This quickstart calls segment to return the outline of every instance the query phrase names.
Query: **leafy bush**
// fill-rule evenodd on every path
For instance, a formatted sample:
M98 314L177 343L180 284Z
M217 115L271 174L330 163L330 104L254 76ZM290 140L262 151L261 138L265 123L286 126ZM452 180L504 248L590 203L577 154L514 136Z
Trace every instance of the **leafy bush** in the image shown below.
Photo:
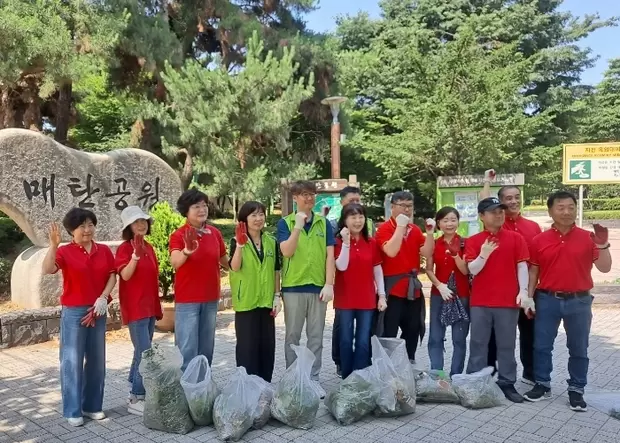
M4 258L0 258L0 295L6 294L10 292L10 281L12 266L13 263L11 261Z
M583 216L585 220L620 220L620 209L615 211L585 211Z
M620 198L606 198L588 199L584 200L584 210L591 211L616 211L620 210Z
M3 254L12 252L19 248L20 243L26 238L25 234L21 230L16 224L15 222L0 212L0 250Z
M154 206L150 213L154 220L151 230L151 234L147 239L154 249L159 263L159 283L164 297L168 297L168 293L173 281L174 271L170 262L169 249L169 239L171 234L177 229L185 223L185 219L179 213L174 211L167 202L160 202Z

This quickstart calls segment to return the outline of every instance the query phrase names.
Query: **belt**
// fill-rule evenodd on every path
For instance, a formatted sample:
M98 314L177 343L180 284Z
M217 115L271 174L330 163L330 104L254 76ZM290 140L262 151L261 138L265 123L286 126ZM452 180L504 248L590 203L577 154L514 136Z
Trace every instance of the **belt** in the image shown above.
M573 298L589 296L591 295L589 291L566 292L560 291L554 291L543 289L539 289L538 291L542 292L555 297L565 299L569 298Z

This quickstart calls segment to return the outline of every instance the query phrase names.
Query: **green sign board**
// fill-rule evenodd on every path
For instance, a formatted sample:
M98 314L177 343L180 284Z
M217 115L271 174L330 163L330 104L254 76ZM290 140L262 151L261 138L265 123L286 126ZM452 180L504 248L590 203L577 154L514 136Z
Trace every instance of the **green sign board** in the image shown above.
M592 167L591 160L570 160L569 165L569 180L590 180L592 177Z
M316 202L313 208L313 212L320 214L322 214L322 210L325 205L331 208L326 218L330 220L339 220L342 210L340 195L337 193L318 193L316 196ZM297 211L296 205L293 201L293 210Z

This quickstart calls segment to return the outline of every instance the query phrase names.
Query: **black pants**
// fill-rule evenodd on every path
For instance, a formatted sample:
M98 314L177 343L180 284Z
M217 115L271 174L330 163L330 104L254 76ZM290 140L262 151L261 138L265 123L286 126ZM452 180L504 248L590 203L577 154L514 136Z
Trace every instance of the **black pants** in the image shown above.
M236 362L238 367L244 367L249 375L256 375L262 378L267 382L271 382L274 368L275 358L275 319L271 316L272 308L259 308L248 311L235 313L236 349Z
M534 337L534 319L529 319L523 310L520 310L518 322L518 326L520 334L520 359L523 366L523 371L522 376L530 380L534 380L533 359ZM497 350L494 331L493 333L492 331L489 343L488 358L488 365L496 368L497 354Z
M401 330L401 336L406 342L407 353L410 360L415 360L415 355L417 348L420 335L422 298L419 297L414 300L389 295L387 302L388 306L384 318L384 326L383 337L393 338L397 337L399 326Z
M341 366L340 359L340 342L339 338L340 332L339 316L335 315L333 326L332 335L332 358L336 366Z

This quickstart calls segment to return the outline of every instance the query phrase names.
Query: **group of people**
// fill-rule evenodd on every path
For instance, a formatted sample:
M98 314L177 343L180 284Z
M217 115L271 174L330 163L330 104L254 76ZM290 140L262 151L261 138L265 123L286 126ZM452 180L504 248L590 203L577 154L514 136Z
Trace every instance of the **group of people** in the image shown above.
M425 330L426 305L419 276L424 271L432 283L428 348L432 369L443 370L446 327L441 315L444 304L460 302L466 315L451 324L454 350L449 374L478 371L489 365L497 367L498 384L509 401L536 401L550 397L551 356L560 321L564 321L569 351L569 397L572 410L586 410L583 394L588 370L587 348L591 322L592 264L605 273L612 267L606 228L596 225L594 234L575 226L577 200L568 192L553 193L547 204L554 226L542 234L537 224L522 217L519 188L511 186L501 188L496 199L489 194L493 174L488 170L478 209L485 230L467 239L458 236L459 214L455 208L444 207L421 228L413 224L414 198L410 192L395 192L391 198L391 217L376 229L366 214L358 188L348 186L340 192L343 209L338 221L329 221L324 213L314 213L317 190L313 181L297 181L290 188L297 210L278 221L275 237L265 231L266 207L253 200L242 205L228 254L221 232L208 223L208 196L194 188L182 193L176 206L187 222L170 235L170 260L175 272L175 342L183 356L182 371L197 355L204 355L212 365L215 340L216 318L220 296L220 269L229 270L232 302L235 312L236 364L271 383L275 358L275 318L283 309L285 328L284 350L287 368L297 359L291 345L298 345L305 325L308 347L316 355L310 376L318 382L322 363L323 337L328 303L333 300L335 318L332 334L332 357L342 378L371 364L370 338L372 334L403 338L412 364ZM93 241L98 218L90 210L75 208L67 213L62 224L73 240L61 247L60 226L53 224L50 230L50 248L43 262L43 273L63 272L63 283L60 337L60 375L64 415L72 426L82 426L84 416L97 420L105 418L102 408L105 377L105 336L107 308L118 276L121 318L128 327L134 351L129 377L128 412L139 415L143 414L145 390L139 368L142 352L150 348L156 320L163 318L159 299L158 264L153 247L144 239L149 233L153 219L136 206L129 206L121 212L123 242L114 256L108 246ZM522 397L515 389L516 375L515 344L517 326L519 330L523 380L534 387ZM465 369L466 341L471 329L469 361ZM435 239L436 227L442 235Z

